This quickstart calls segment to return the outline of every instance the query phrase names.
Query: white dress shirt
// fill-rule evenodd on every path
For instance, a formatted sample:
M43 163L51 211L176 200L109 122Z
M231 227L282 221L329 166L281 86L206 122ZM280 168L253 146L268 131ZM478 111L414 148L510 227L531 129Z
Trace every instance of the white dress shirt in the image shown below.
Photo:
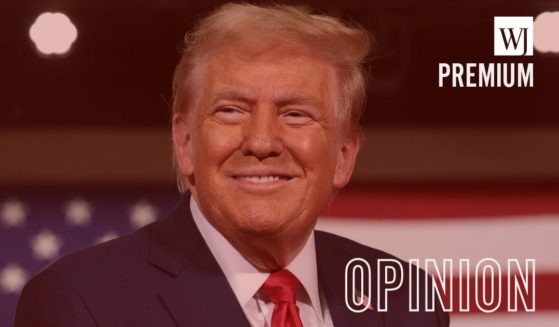
M261 272L249 262L230 244L228 240L209 223L200 210L194 198L190 198L190 209L194 220L202 236L226 277L251 326L256 327L271 327L271 320L274 304L265 300L258 295L258 291L270 274L266 272ZM332 327L333 324L324 295L318 284L316 257L314 233L311 233L304 246L295 258L285 268L295 275L303 286L297 294L297 301L303 326L308 327Z

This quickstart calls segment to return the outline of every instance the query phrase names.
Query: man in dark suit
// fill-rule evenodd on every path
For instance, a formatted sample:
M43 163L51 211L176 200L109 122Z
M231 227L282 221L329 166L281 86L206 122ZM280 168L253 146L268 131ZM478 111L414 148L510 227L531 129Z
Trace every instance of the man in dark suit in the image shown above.
M23 290L16 316L16 326L305 326L448 326L448 316L441 312L409 312L408 280L404 278L401 287L389 293L387 313L365 306L363 313L352 312L347 306L345 267L351 259L358 257L374 265L380 259L396 259L387 254L330 234L313 231L317 217L339 189L346 185L352 173L360 142L359 119L365 96L365 86L361 66L369 50L370 37L363 29L349 26L332 17L313 15L293 7L264 7L228 4L206 17L188 37L185 50L176 70L174 82L173 141L179 188L185 195L176 209L166 218L150 225L129 236L66 256L34 277ZM363 301L364 289L357 291ZM370 296L380 291L374 287Z

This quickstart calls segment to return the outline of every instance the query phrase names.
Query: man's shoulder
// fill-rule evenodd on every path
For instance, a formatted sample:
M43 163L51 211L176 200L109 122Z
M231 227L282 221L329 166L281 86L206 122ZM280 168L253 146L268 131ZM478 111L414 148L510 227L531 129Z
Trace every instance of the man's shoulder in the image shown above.
M124 273L138 268L139 265L147 265L148 261L150 245L150 230L151 226L147 226L128 235L124 236L89 247L72 252L63 256L45 268L38 274L49 272L56 272L72 278L79 278L83 279L88 278L93 275L99 277L106 274Z
M417 286L418 298L425 299L425 290L432 289L425 284L430 285L431 279L427 277L425 271L393 255L378 249L372 248L341 236L321 231L315 231L317 250L324 262L322 271L326 276L326 287L338 287L338 294L343 294L344 274L345 269L350 261L357 258L363 259L371 266L371 273L369 281L373 283L373 288L379 294L386 294L390 307L383 316L386 325L397 326L448 326L449 322L448 314L442 311L438 303L435 312L410 312L409 308L410 298L408 292L411 286ZM399 286L390 285L396 277L387 277L383 264L394 267L390 271L399 271L400 279ZM387 293L381 292L379 288L379 282L385 287L396 287ZM414 273L414 279L408 273ZM378 297L371 295L374 300ZM364 312L363 317L368 317ZM411 284L418 281L418 284Z
M146 294L155 292L165 280L160 269L150 263L151 240L151 226L147 226L131 234L65 255L46 267L30 279L22 293L32 297L38 294L48 293L53 297L67 296L73 292L89 304L98 305L128 301L133 298L145 298ZM68 291L61 295L59 289Z
M22 291L18 305L17 326L35 326L42 325L44 321L54 321L53 325L67 326L130 325L168 325L169 316L162 313L166 311L157 297L158 292L166 287L173 277L151 262L153 228L157 226L157 222L128 235L65 255L31 278ZM165 322L155 321L162 318Z

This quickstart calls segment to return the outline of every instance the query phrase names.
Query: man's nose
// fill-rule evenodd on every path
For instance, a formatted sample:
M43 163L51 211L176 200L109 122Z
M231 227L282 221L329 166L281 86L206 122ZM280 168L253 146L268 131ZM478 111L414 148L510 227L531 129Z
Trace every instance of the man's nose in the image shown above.
M283 143L279 133L279 128L280 128L275 108L267 107L262 107L254 110L251 114L251 118L244 127L244 138L242 148L243 155L252 155L261 159L272 156L278 156L283 150Z

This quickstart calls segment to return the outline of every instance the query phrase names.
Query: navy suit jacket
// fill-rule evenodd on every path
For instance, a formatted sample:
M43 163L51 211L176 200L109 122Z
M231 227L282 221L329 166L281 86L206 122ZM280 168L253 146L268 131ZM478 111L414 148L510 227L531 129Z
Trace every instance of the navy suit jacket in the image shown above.
M30 280L22 292L17 308L15 327L32 327L50 326L65 327L124 326L128 327L143 326L172 327L203 326L250 326L229 284L194 223L189 208L189 197L185 196L168 217L149 225L130 235L67 255L46 268ZM365 258L373 268L378 258L394 258L385 253L328 233L315 231L319 283L324 292L335 326L385 326L398 327L409 326L420 327L449 326L449 316L439 310L435 312L408 312L407 279L401 289L390 294L388 312L367 311L355 314L346 308L344 293L344 277L346 262L355 257Z

